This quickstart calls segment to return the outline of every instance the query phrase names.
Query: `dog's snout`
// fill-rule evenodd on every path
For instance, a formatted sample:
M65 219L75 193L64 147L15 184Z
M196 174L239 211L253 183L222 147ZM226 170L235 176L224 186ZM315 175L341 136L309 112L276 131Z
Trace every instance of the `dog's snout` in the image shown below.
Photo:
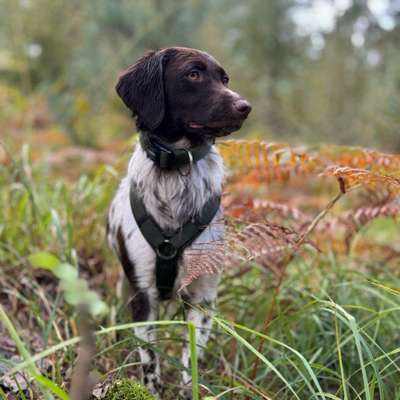
M240 113L246 116L249 114L252 108L249 102L245 100L241 99L237 101L234 104L235 109Z

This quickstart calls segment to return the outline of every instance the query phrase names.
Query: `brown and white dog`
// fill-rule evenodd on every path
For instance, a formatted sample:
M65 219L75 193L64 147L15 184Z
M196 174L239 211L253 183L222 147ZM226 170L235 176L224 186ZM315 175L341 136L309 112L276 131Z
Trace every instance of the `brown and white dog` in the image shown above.
M130 303L134 322L157 320L159 315L160 294L157 288L155 275L156 253L143 236L132 213L129 192L132 181L147 211L162 230L170 232L177 231L189 220L199 213L210 198L221 194L224 177L223 161L213 144L216 137L227 135L239 129L251 110L251 105L228 87L229 78L222 66L210 55L202 51L186 48L172 47L147 53L121 76L116 87L117 92L127 107L133 112L140 134L158 140L171 148L183 148L188 150L210 142L210 150L203 158L189 165L184 172L180 169L164 169L155 164L145 151L140 143L136 146L128 167L127 175L122 181L109 209L108 222L108 241L121 262L131 292ZM204 313L194 306L202 306L212 312L215 302L219 277L203 275L183 290L182 297L186 306L186 319L194 322L198 329L197 342L200 357L208 339L212 321L208 312ZM141 348L139 352L142 364L144 384L155 394L160 390L160 371L158 355L150 349ZM192 243L207 243L222 239L223 231L220 224L211 223ZM148 326L135 328L135 335L146 343L156 341L154 328ZM188 346L183 346L182 363L185 368L182 377L182 384L190 387L189 360ZM180 259L173 292L175 298L184 273L184 268ZM221 218L222 212L220 208L213 220Z

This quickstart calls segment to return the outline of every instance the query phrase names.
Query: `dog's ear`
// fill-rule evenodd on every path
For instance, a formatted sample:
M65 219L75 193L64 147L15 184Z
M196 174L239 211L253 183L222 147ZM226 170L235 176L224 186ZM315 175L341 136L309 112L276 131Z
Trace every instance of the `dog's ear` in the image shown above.
M126 71L121 75L116 86L116 91L126 105L138 119L138 126L141 126L145 129L152 130L158 127L164 118L165 106L163 75L163 63L164 53L152 51L147 53Z

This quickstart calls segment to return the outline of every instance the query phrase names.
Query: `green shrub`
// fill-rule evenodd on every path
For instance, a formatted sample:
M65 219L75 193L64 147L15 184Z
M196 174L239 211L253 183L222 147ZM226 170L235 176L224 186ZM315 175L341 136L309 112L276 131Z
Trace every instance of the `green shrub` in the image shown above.
M129 379L123 379L118 381L117 381L110 386L105 397L105 400L155 400L155 397L148 392L146 388L139 383Z

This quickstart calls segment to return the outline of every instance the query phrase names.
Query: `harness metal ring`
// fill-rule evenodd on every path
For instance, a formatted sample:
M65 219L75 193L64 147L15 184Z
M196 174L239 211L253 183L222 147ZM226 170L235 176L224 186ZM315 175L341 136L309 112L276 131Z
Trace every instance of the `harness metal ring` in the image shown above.
M171 260L175 258L177 254L178 251L174 245L167 239L165 239L162 243L157 246L156 251L157 256L164 260Z

